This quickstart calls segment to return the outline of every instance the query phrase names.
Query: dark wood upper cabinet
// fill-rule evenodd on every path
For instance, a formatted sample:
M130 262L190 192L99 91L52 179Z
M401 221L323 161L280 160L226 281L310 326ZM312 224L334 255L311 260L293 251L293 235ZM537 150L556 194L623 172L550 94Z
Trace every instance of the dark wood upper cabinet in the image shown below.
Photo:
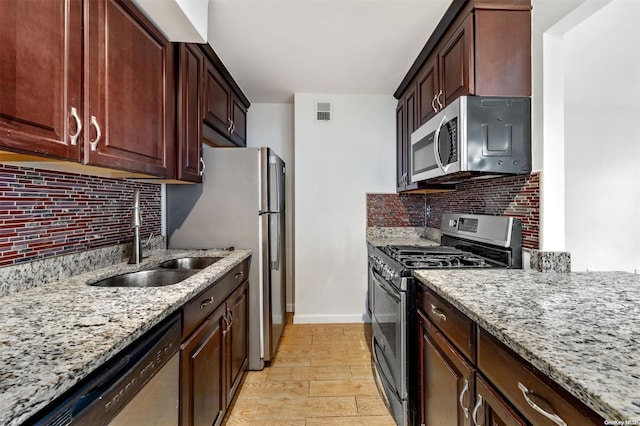
M246 117L250 103L228 71L220 59L209 45L202 45L202 50L205 54L204 111L205 137L215 143L221 145L246 146Z
M246 146L246 121L247 109L243 103L235 96L233 95L231 107L231 117L232 125L230 138L237 146Z
M204 119L205 123L214 129L226 135L230 133L231 125L231 120L229 108L231 101L231 91L229 87L222 76L213 65L213 64L207 61L205 75L205 112Z
M438 109L437 102L437 96L439 92L439 84L438 63L437 58L432 58L426 63L417 79L418 110L419 114L419 125L423 124L437 113Z
M85 48L85 77L86 105L84 118L85 130L85 163L173 178L175 171L175 100L174 47L130 2L119 0L93 0L85 2L86 29Z
M474 93L474 75L470 73L470 68L473 61L473 15L468 15L466 19L451 33L438 53L438 66L440 79L439 90L435 100L438 105L439 109L447 105L452 101L461 96ZM481 43L483 40L477 40Z
M433 191L451 189L443 186L430 185L424 182L410 182L410 134L457 98L464 95L503 96L531 96L531 0L503 0L499 2L484 0L454 0L409 71L394 94L401 104L405 104L404 120L397 120L397 125L403 127L397 131L397 155L398 179L397 191ZM415 115L406 111L407 101L413 101L416 110ZM409 172L405 183L400 181L405 172ZM415 92L415 101L409 98Z
M82 95L82 0L35 0L31 1L3 0L0 5L0 147L66 159L79 160L82 141L80 125L83 110Z
M88 165L162 177L174 177L175 136L175 84L173 46L131 2L126 0L5 0L0 3L0 85L0 147L24 153L70 160Z
M202 183L202 156L203 88L204 56L196 44L179 44L178 86L177 103L178 122L177 129L177 162L176 179L184 181Z
M408 170L407 163L408 156L406 152L406 131L405 108L406 99L403 97L398 100L398 104L396 110L396 152L397 190L402 191L406 188Z

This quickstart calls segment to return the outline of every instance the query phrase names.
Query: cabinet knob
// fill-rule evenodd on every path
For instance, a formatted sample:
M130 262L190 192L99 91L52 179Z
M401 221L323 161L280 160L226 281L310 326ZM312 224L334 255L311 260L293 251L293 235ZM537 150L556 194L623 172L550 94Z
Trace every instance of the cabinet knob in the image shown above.
M90 125L94 127L96 132L96 138L94 141L90 141L91 152L92 151L96 151L100 140L102 135L100 127L97 120L95 116L91 116L91 118Z
M76 126L76 133L71 135L70 136L70 143L73 147L77 144L77 140L82 130L82 124L76 108L72 106L71 111L71 117L75 120Z

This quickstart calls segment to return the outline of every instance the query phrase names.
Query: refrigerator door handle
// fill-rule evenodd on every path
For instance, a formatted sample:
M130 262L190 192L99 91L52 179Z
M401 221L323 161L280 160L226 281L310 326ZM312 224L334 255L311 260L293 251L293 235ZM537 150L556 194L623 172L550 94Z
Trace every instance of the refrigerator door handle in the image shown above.
M277 240L277 244L275 256L275 260L271 260L271 269L275 270L279 270L280 259L281 255L281 244L280 231L281 233L280 224L280 217L272 214L270 217L273 221L275 219L276 224L276 228L275 239Z
M280 211L281 201L280 196L281 198L280 191L280 175L277 169L278 165L276 159L272 157L270 161L270 166L272 175L270 176L274 177L275 185L276 206L275 209L271 206L270 207L271 211Z

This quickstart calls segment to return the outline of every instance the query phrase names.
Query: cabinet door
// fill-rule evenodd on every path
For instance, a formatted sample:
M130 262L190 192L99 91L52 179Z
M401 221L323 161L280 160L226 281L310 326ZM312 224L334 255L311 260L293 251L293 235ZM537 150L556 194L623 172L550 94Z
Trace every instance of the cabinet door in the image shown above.
M227 304L231 319L231 325L229 334L230 344L228 345L230 366L227 377L227 402L231 401L236 391L242 377L242 374L246 366L248 354L248 282L244 282L228 299Z
M527 425L526 421L517 413L508 404L488 382L484 381L480 375L476 373L476 386L475 405L472 414L473 421L478 425L497 426L523 426Z
M405 98L403 97L399 99L396 111L396 153L397 185L397 191L403 191L406 185L407 169L406 162L407 154L405 150L406 149L405 138L406 131L405 110Z
M474 370L464 358L429 321L420 309L418 313L419 335L419 375L420 379L419 390L419 415L421 424L447 426L471 425L471 414L472 396L474 392Z
M418 128L417 107L417 99L415 87L414 87L409 91L407 93L405 99L405 112L406 128L403 140L403 155L402 162L406 175L405 179L407 186L411 180L411 134Z
M245 147L246 145L246 120L247 110L243 104L234 96L232 96L232 113L231 117L232 123L232 127L230 137L233 143L238 146Z
M440 83L440 89L443 93L440 99L445 107L452 101L461 96L473 93L474 87L474 79L473 70L470 65L474 63L473 54L473 16L471 13L447 38L443 46L438 55Z
M437 57L433 57L425 64L420 75L418 76L417 85L418 109L418 127L427 121L437 113L437 102L436 98L439 92L439 82Z
M85 3L86 12L85 67L85 86L88 105L85 109L85 163L169 177L175 176L174 154L175 148L175 90L173 45L127 0L93 0Z
M177 179L198 183L202 182L201 170L202 146L202 111L201 104L204 63L204 57L198 46L191 44L181 44L179 54L178 121L178 140Z
M81 139L79 126L82 112L82 0L3 0L0 5L0 146L10 149L79 160ZM72 115L72 109L77 115L77 121Z
M227 307L223 304L207 318L199 328L181 345L181 393L180 414L182 426L209 426L221 422L223 417L225 408L224 371L224 335L227 323L223 319Z
M231 127L231 120L229 112L229 105L231 101L231 92L222 75L214 68L213 64L207 61L205 67L205 106L204 119L205 123L223 135L228 137Z

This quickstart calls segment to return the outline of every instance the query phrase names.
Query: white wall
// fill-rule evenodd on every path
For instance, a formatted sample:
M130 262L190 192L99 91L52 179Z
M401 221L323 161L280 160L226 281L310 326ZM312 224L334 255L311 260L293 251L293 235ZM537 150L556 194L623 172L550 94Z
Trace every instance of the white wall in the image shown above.
M294 125L293 120L294 116L292 104L265 104L255 103L250 106L247 118L247 138L249 147L270 147L285 161L286 167L285 187L286 195L286 211L285 215L286 225L286 245L287 249L286 258L286 294L287 311L292 312L294 308L294 299L295 277L293 271L294 265L293 261L294 249L294 232L293 221L295 206L293 194L295 172L294 163L294 137L293 133Z
M209 7L208 0L133 0L141 10L160 30L170 41L177 42L186 42L203 43L207 42Z
M366 320L367 265L366 242L366 192L395 192L395 113L396 101L391 95L337 95L296 93L294 97L295 125L295 166L296 172L295 195L295 272L296 278L294 323L359 322ZM328 101L333 102L333 121L329 123L314 123L314 101Z
M565 179L565 213L566 249L572 254L572 270L640 270L640 153L640 1L613 0L564 35L565 73L564 115Z

